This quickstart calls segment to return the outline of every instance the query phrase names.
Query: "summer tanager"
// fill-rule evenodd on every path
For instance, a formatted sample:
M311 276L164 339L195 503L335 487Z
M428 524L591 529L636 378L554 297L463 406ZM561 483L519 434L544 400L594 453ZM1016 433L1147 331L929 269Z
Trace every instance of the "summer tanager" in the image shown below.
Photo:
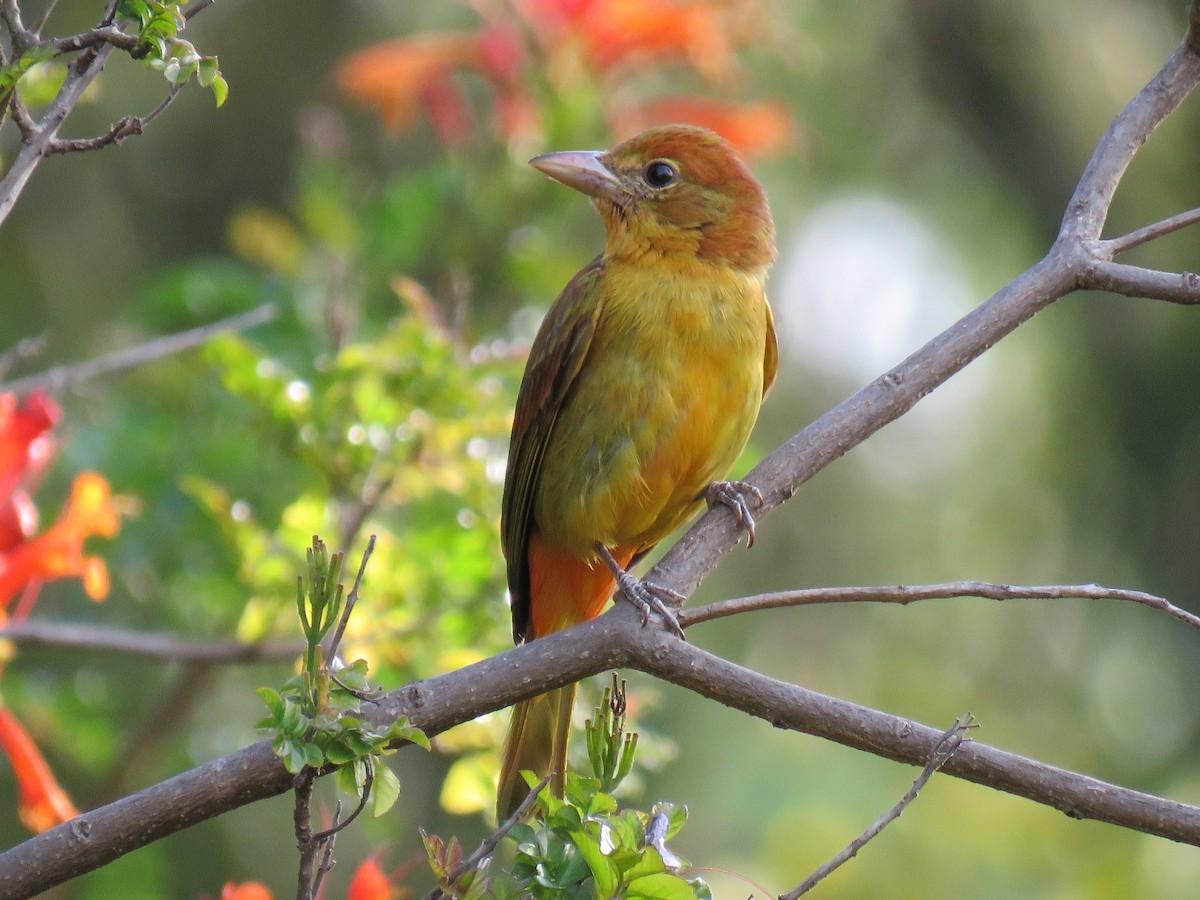
M776 372L776 339L763 284L775 255L773 224L764 192L730 144L710 131L688 126L665 126L644 132L607 152L558 152L536 157L530 163L549 177L589 196L603 218L606 234L605 251L572 279L544 319L534 341L517 400L503 499L502 533L516 642L532 640L596 617L617 588L617 576L703 507L705 500L729 503L752 530L753 523L743 497L721 481L740 454ZM496 810L503 821L529 792L520 771L552 776L552 786L561 793L574 684L515 705L504 751ZM645 604L648 586L622 576L622 589Z

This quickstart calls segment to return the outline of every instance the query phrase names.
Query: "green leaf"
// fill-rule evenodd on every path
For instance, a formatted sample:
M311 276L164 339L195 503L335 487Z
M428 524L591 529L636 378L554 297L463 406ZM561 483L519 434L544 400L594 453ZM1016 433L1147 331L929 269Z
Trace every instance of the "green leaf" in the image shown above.
M212 79L211 88L214 94L215 104L218 108L224 105L229 93L229 88L227 82L222 75L218 74Z
M407 717L402 716L393 723L387 732L386 736L389 741L398 740L404 740L421 747L427 751L431 750L430 740L420 728L409 724Z
M280 730L290 735L302 735L308 727L299 704L292 700L285 698L283 713L280 719Z
M326 763L326 756L323 750L316 743L306 743L302 745L307 765L317 769Z
M624 877L631 882L636 879L646 877L650 875L669 872L662 857L655 848L647 847L639 856L635 863L624 870Z
M401 787L399 779L388 766L377 762L374 767L374 779L372 785L373 815L377 817L381 816L391 809L398 799Z
M217 59L214 55L208 57L204 57L199 61L196 76L197 82L202 87L209 87L217 76L220 74Z
M337 680L349 689L359 691L367 691L370 687L367 678L367 661L359 659L336 671Z
M343 765L337 770L336 775L337 785L338 789L347 794L356 796L360 794L359 787L356 781L355 765Z
M287 770L293 774L297 774L303 770L307 762L307 758L303 747L290 740L285 739L280 742L275 752L280 755Z
M594 881L596 896L608 898L614 896L618 885L619 873L614 863L602 851L599 839L585 830L570 831L570 836L576 847L588 866Z
M666 873L659 873L637 878L629 882L624 895L629 900L695 900L695 893L689 883L678 876Z
M279 692L267 687L261 687L257 689L257 693L267 707L270 713L271 719L266 721L277 721L282 718L284 710L284 701Z
M339 741L334 740L328 742L324 747L325 755L328 761L333 764L339 766L345 766L353 762L356 758L354 754Z
M651 810L651 815L667 815L669 823L665 837L668 840L678 834L686 822L688 814L687 804L678 804L666 801L662 801L654 804Z

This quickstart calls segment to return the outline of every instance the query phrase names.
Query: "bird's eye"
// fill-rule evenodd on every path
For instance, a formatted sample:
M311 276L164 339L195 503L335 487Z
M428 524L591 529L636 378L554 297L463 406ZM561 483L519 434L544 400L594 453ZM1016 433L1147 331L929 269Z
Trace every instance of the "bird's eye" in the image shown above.
M667 187L675 183L679 177L678 169L671 163L663 160L657 160L650 163L643 172L643 179L649 187L659 189Z

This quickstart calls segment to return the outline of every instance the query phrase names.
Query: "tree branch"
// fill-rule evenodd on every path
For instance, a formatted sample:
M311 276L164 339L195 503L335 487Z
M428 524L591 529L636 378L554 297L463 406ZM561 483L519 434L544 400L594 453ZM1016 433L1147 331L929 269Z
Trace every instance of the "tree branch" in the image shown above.
M1110 257L1184 228L1200 222L1200 207L1176 215L1136 230L1120 237L1108 240L1108 253Z
M19 56L30 46L37 42L38 38L37 34L27 29L23 22L19 6L16 0L4 0L0 5L0 18L9 29L15 57Z
M163 112L179 93L180 86L175 84L162 104L146 116L122 118L107 134L90 139L60 140L57 135L65 119L73 110L83 93L101 72L114 49L132 54L138 49L138 38L113 25L118 0L108 0L101 22L94 29L71 36L43 42L37 32L31 31L23 24L17 0L0 0L0 18L10 31L14 58L36 45L50 47L56 55L80 53L67 70L67 75L57 95L40 121L35 122L21 102L15 86L5 104L0 104L0 114L7 104L22 136L22 148L0 180L0 226L5 221L36 168L46 156L101 148L142 132L147 124ZM196 0L182 12L187 20L211 4L214 0Z
M1105 587L1093 584L1081 585L1019 586L973 581L929 585L907 586L816 588L761 594L715 602L699 608L679 611L678 618L684 627L744 612L815 604L865 602L895 603L903 605L922 600L975 597L1000 601L1018 599L1103 599L1133 602L1159 610L1200 631L1200 618L1160 597L1141 591Z
M0 630L0 638L28 647L67 648L138 656L161 661L220 664L249 663L294 658L303 652L304 643L294 640L265 641L257 644L225 640L187 640L171 634L149 634L110 628L55 622L28 620L18 623L12 622Z
M109 44L126 52L133 52L138 47L138 40L135 36L124 33L114 25L103 25L86 32L67 37L51 40L50 45L58 55L74 52L104 44Z
M160 337L134 347L122 349L76 365L58 367L6 383L0 383L0 393L24 394L36 389L47 389L54 393L104 374L136 367L157 359L199 346L220 333L246 330L273 320L278 313L274 304L265 304L255 309L175 334Z
M761 675L673 637L654 619L647 628L630 604L621 604L595 620L523 645L465 668L408 685L363 708L363 718L385 724L404 714L430 737L484 714L612 668L633 668L680 685L781 727L804 732L901 762L923 767L942 738L943 731ZM294 780L264 741L78 817L0 854L0 897L24 898L101 866L137 848L232 809L292 789ZM1076 818L1090 818L1200 846L1200 808L1113 785L972 741L961 748L941 770L957 777L1043 803Z
M20 194L56 136L64 120L74 108L83 93L101 72L114 48L111 43L85 50L68 68L66 78L56 97L30 137L26 140L18 154L0 181L0 226L6 220Z
M1140 297L1187 305L1200 304L1200 276L1190 272L1179 274L1146 269L1131 265L1107 261L1096 261L1080 274L1080 287L1135 297Z
M131 136L141 135L147 125L164 112L179 95L184 87L180 84L174 84L170 89L167 95L153 110L142 116L126 116L112 126L107 133L92 138L65 140L55 139L46 147L45 156L96 150L112 144L118 144Z

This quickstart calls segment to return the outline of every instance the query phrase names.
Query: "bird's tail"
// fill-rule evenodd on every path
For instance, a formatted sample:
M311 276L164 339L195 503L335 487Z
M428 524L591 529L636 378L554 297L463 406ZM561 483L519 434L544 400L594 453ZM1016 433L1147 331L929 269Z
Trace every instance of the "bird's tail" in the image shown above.
M505 743L500 773L497 802L497 821L502 822L512 815L528 794L529 788L521 774L522 770L530 770L539 778L550 775L552 790L561 797L566 766L567 741L576 687L572 684L514 705Z
M520 774L522 770L532 770L538 779L551 774L551 788L556 795L562 795L566 764L567 740L576 688L573 684L514 705L502 759L497 804L498 822L507 819L527 795L528 787ZM562 549L549 546L536 531L529 538L528 551L530 574L530 638L539 638L593 618L599 614L615 589L615 579L600 562L590 563ZM636 553L634 549L614 548L611 553L621 566L627 566Z

